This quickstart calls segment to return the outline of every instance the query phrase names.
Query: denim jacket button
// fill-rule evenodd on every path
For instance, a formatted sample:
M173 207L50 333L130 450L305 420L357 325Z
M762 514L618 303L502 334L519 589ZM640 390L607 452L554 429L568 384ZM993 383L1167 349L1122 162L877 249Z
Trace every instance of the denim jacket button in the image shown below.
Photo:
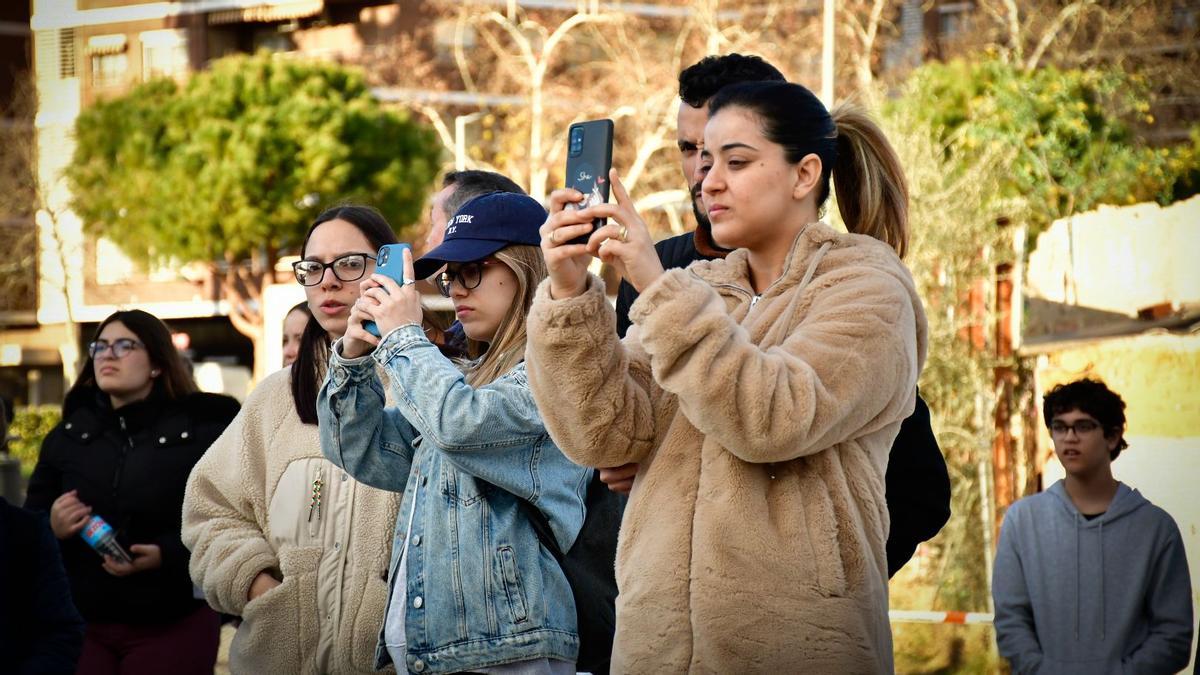
M416 596L413 601L413 608L420 609L423 605L423 598L420 596Z
M417 672L423 672L425 668L425 663L420 659L416 659L412 665L413 670Z
M418 533L418 535L414 535L412 539L412 543L414 547L419 547L421 543L421 537Z

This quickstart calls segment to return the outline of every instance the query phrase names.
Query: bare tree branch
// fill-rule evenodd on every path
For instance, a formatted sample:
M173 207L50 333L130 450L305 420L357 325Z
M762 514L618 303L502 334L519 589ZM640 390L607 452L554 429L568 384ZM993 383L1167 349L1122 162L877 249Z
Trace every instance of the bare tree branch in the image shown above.
M1025 72L1030 72L1037 68L1044 54L1056 38L1067 22L1073 19L1078 23L1077 15L1081 14L1088 6L1094 4L1094 0L1081 0L1063 7L1049 27L1043 34L1024 66Z

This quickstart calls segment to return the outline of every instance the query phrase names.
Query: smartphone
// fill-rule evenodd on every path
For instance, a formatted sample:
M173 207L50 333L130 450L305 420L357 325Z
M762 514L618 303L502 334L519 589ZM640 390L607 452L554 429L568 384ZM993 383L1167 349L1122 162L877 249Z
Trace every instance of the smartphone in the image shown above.
M610 118L576 123L571 125L568 132L568 154L566 166L566 186L577 190L585 195L584 200L576 204L568 204L568 208L580 209L607 202L610 194L609 173L611 168L614 125ZM604 225L606 219L598 218L593 221L593 232ZM588 233L568 243L586 243L592 233Z
M404 263L403 252L407 250L411 251L411 245L404 243L383 245L377 253L375 273L384 275L394 280L399 284L404 284ZM375 322L368 320L363 322L363 328L376 337L382 337Z

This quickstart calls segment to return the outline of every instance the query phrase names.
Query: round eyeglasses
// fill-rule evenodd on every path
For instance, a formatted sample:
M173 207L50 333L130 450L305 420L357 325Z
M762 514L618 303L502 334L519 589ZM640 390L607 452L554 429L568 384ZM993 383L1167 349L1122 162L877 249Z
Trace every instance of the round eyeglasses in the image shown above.
M434 277L434 284L444 297L451 297L451 284L457 280L465 290L473 290L479 286L486 266L497 264L497 261L485 260L462 264L453 270L448 268Z
M114 358L119 359L123 358L129 352L143 347L143 344L135 340L127 338L120 338L110 343L105 340L98 340L91 342L88 346L88 350L89 356L93 359L106 352L110 352Z
M292 263L293 271L297 282L304 286L314 286L320 284L326 269L331 269L335 277L342 282L350 282L359 280L367 273L367 260L375 261L375 257L362 253L352 253L338 257L329 263L325 263L315 260L302 260Z

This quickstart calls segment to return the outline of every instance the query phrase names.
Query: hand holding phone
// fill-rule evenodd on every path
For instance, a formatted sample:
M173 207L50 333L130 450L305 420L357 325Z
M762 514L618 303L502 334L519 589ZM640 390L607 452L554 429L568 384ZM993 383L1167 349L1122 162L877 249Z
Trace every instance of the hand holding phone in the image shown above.
M382 246L377 253L376 262L376 274L380 274L395 280L397 284L403 285L406 280L404 276L404 251L408 250L411 256L411 247L407 242ZM376 337L382 337L375 321L363 321L364 329Z

